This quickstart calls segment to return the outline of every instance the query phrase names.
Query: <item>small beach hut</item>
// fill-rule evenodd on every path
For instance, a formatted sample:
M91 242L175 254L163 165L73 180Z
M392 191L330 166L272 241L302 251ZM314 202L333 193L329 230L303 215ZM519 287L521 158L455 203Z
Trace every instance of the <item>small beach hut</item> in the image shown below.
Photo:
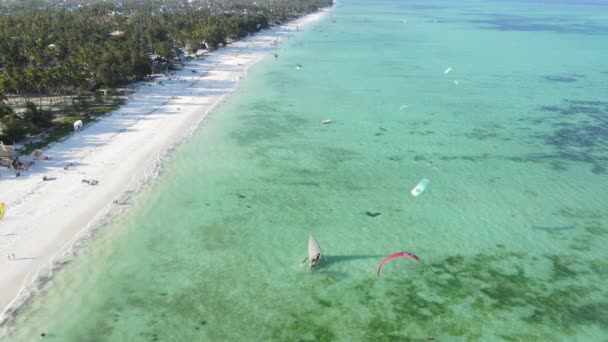
M0 165L10 167L13 163L14 160L17 159L17 153L13 145L4 145L0 140Z
M74 130L77 131L83 128L83 124L82 120L76 120L78 121L74 122Z

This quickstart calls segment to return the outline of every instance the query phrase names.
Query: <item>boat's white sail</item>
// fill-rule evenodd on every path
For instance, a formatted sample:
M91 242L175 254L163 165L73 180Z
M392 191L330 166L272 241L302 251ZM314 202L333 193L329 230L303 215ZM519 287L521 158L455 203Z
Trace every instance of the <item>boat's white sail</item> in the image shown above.
M318 262L322 257L322 252L320 247L318 243L311 234L310 236L309 234L308 253L308 259L310 263L309 268L313 268Z

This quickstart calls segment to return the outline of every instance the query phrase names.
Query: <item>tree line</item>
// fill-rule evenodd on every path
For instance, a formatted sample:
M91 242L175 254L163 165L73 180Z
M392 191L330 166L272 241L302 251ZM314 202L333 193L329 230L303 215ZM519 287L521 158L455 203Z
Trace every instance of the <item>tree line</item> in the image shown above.
M176 48L186 48L192 53L201 48L215 49L232 39L237 39L275 24L312 12L332 4L332 0L201 0L103 1L68 1L55 1L3 2L0 6L0 124L3 133L0 138L17 140L25 135L37 131L26 128L52 124L46 119L40 121L39 117L49 118L49 114L28 104L24 112L16 113L8 104L9 97L16 96L23 99L33 95L67 95L87 93L102 88L112 88L134 81L140 80L154 71L155 59L170 62L179 54ZM17 134L7 135L7 128L21 127Z

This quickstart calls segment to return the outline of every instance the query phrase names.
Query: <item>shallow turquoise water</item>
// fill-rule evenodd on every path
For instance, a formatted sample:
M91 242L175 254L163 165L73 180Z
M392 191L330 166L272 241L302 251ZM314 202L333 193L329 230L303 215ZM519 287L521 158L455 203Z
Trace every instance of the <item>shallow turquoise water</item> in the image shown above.
M604 341L608 336L608 253L604 247L608 241L608 57L608 5L604 2L538 4L512 1L423 2L343 0L330 16L293 36L281 49L278 61L270 58L255 67L233 97L213 113L209 121L167 161L163 175L138 198L129 212L104 229L20 314L9 340L30 341L44 331L59 341L324 341L443 340ZM323 247L328 265L313 272L301 265L310 232ZM403 250L417 254L422 262L400 259L385 265L381 279L374 272L383 256ZM415 198L408 193L424 176L432 181L426 192ZM319 125L320 119L333 119L333 124Z

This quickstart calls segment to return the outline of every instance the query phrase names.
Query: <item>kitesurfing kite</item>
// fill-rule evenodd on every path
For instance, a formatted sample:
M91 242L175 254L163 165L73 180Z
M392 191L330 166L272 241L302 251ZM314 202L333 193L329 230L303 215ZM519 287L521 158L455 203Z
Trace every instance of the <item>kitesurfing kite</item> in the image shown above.
M319 262L323 258L323 254L319 245L312 235L309 235L308 250L308 257L304 259L303 263L304 262L308 259L310 261L309 268L310 269L312 270Z
M301 70L302 66L299 64L296 65L296 70Z
M444 75L448 74L453 68L452 67L448 67L444 72Z
M420 261L420 259L415 255L411 253L407 252L398 252L390 255L384 258L380 263L377 269L377 275L379 278L382 267L385 263L393 259L404 257L410 258L416 260L416 261Z
M407 109L408 106L404 104L405 105L403 105L398 109L401 111L405 109Z
M411 194L414 196L417 196L423 192L424 192L430 183L430 180L426 179L428 178L424 178L411 190Z
M2 202L0 202L0 219L2 219L4 215L5 209L5 204Z

